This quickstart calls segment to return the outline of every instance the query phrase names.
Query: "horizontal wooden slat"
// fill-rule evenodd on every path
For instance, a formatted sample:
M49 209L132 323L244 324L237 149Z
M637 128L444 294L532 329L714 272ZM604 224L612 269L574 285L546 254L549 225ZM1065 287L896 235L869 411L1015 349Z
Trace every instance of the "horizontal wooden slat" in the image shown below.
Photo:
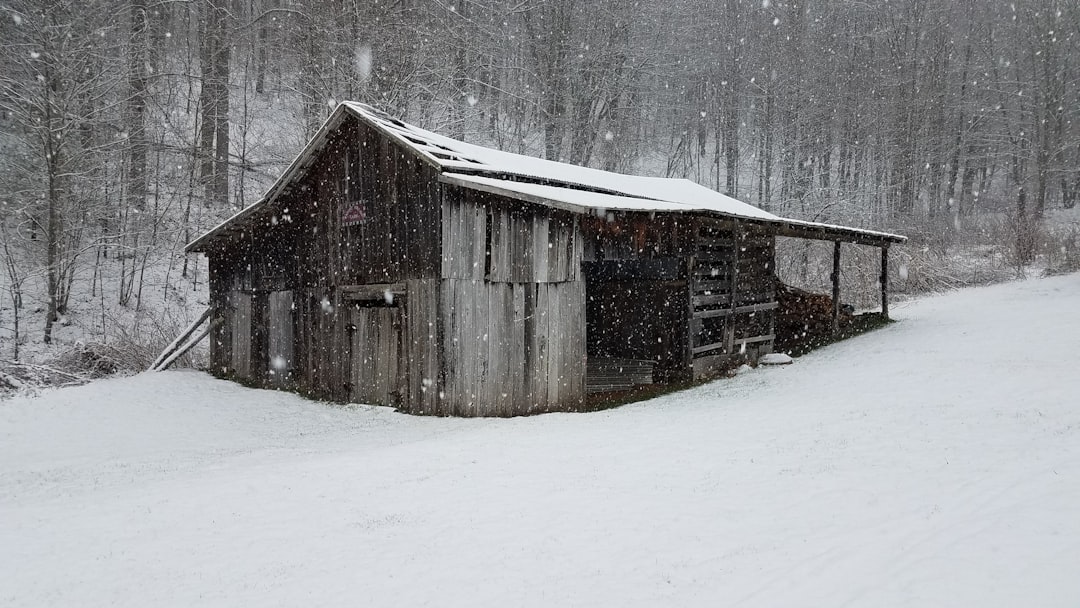
M711 318L728 316L776 309L779 305L775 302L764 303L742 306L731 309L721 309L694 311L694 318Z
M696 355L713 351L721 349L725 346L723 341L717 343L696 347L692 349L693 354Z
M406 293L406 288L404 283L389 283L385 284L349 285L339 287L344 299L355 301L387 300L387 293L391 294L393 299L404 298Z
M775 335L771 334L768 335L744 338L734 340L734 344L738 345L755 343L762 342L771 341L775 340Z
M733 340L734 345L739 346L746 344L771 341L775 340L775 335L770 334L768 335L737 339ZM693 355L697 355L710 352L724 348L723 341L715 343L692 348Z
M703 277L717 279L720 277L730 277L731 273L731 265L727 264L712 264L697 262L693 271L694 277Z
M692 286L694 293L707 292L712 292L706 295L722 293L729 293L731 283L730 276L722 276L715 279L699 279L694 281Z
M696 308L723 303L727 303L730 299L730 294L726 293L715 293L717 294L703 295L695 295L693 298L693 306Z
M716 237L706 236L700 236L697 240L698 247L709 248L725 248L731 250L734 246L734 241L728 236L720 236Z

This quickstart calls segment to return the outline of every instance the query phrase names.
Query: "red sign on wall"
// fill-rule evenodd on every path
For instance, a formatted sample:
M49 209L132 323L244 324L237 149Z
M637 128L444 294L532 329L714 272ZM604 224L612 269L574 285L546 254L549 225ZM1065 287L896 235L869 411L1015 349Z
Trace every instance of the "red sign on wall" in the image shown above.
M341 220L343 225L347 226L361 223L365 220L366 216L365 208L362 202L357 202L350 206L343 209Z

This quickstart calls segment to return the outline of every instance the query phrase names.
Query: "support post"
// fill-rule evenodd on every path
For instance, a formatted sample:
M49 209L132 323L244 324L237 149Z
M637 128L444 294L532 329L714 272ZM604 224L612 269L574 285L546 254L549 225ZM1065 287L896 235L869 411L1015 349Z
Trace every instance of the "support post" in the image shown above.
M831 275L832 285L832 330L834 334L839 333L839 319L841 306L840 295L840 273L841 241L834 241L833 264L833 270Z
M889 247L886 245L881 247L881 272L879 281L881 289L881 307L883 320L889 320L888 295L888 255Z
M696 380L693 361L693 349L695 345L695 339L699 332L695 317L694 296L696 286L694 272L696 265L697 253L699 249L701 224L699 219L694 218L690 220L690 229L692 237L691 253L686 259L686 287L685 292L687 300L686 317L686 341L683 356L683 365L690 380Z
M738 285L738 279L739 253L743 242L742 227L740 223L736 220L733 230L733 252L731 266L731 276L729 300L728 306L731 311L735 309L737 302L736 296ZM724 319L725 327L725 334L724 339L725 345L724 352L730 355L736 354L734 345L736 316L733 314Z

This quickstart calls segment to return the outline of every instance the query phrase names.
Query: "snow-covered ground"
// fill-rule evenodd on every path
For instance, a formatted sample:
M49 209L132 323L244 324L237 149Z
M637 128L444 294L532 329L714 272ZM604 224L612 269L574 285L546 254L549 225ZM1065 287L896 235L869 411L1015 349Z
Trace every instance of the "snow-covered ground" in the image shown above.
M760 369L684 392L600 413L491 420L416 418L369 406L342 408L219 381L193 371L146 374L0 402L0 606L297 606L1080 606L1080 276L1073 275L966 290L907 304L894 311L900 324L810 354L787 366Z

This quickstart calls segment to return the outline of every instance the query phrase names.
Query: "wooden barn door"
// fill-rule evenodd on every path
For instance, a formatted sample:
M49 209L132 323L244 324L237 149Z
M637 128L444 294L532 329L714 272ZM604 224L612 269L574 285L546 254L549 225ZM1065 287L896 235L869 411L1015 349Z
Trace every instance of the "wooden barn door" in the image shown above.
M404 357L402 337L402 309L395 306L356 306L351 309L350 328L351 334L350 401L362 403L397 406L402 404L405 366L402 361Z
M234 374L241 379L249 379L251 375L251 333L252 297L250 293L235 291L233 293L234 304L232 320L231 337L232 366Z
M292 291L272 291L268 295L267 309L268 325L267 363L270 382L275 385L282 385L291 379L294 360L294 342L293 297Z

